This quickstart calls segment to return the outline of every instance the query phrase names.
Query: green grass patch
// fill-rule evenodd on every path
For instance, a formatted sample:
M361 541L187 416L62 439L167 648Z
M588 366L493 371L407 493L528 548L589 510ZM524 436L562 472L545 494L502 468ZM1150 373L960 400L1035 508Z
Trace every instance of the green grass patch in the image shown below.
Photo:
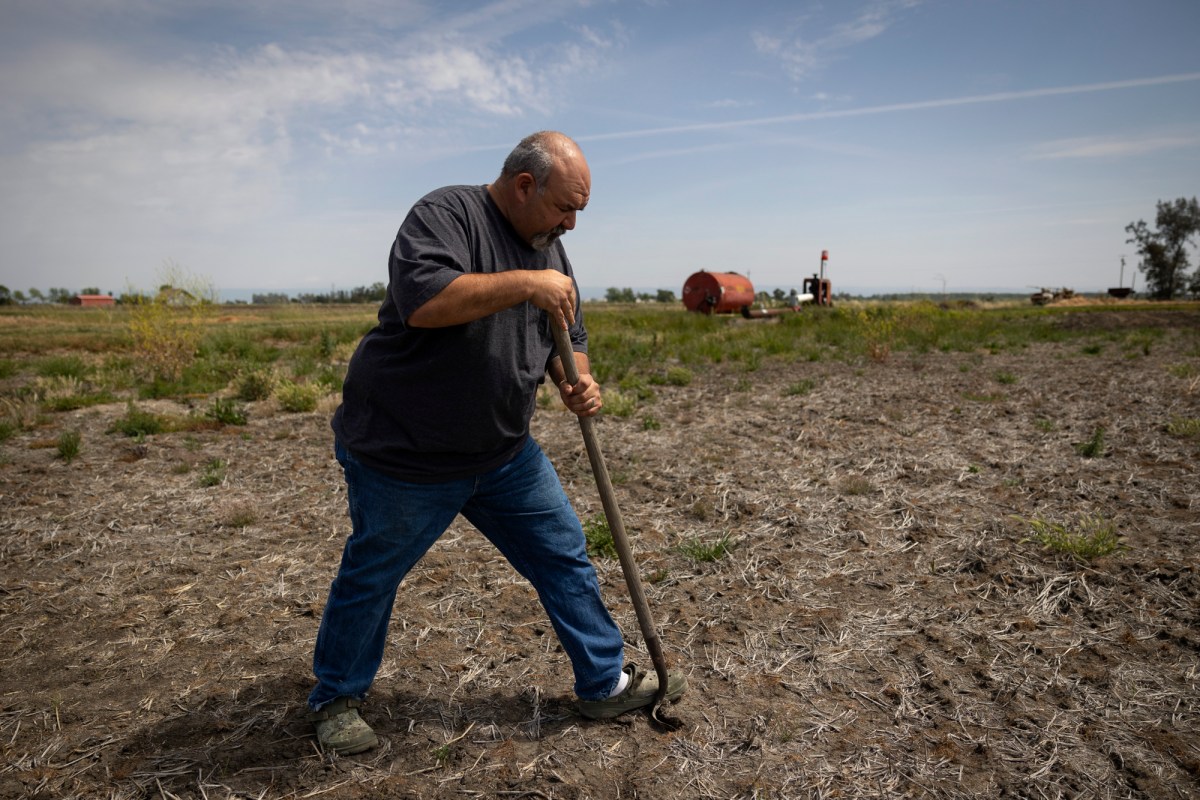
M81 447L81 433L77 430L69 430L61 432L57 440L57 452L59 457L65 462L69 464L80 455Z
M803 379L803 380L790 384L783 390L783 396L787 397L800 396L806 395L812 392L816 385L816 381L812 379Z
M245 425L247 421L246 407L233 398L216 397L211 402L205 413L206 417L222 425Z
M618 553L607 520L602 516L595 516L583 522L583 526L588 556L595 558L618 558Z
M707 540L700 537L691 538L678 546L679 552L698 563L705 563L714 562L723 558L731 552L735 545L730 534L725 534L713 540Z
M1087 458L1095 458L1103 455L1105 451L1105 430L1102 426L1098 426L1089 439L1076 445L1076 452L1081 456Z
M1192 418L1174 417L1167 425L1167 431L1170 435L1180 437L1200 437L1200 418L1190 417Z
M1081 516L1072 524L1059 523L1037 517L1030 519L1013 517L1030 527L1032 534L1021 543L1035 543L1045 550L1061 555L1065 555L1081 561L1087 561L1128 550L1117 531L1114 523L1099 516Z
M199 480L199 486L207 488L221 485L224 482L226 477L227 463L223 460L218 458L210 460L205 464Z
M109 433L120 433L128 437L139 439L164 432L169 428L167 420L163 417L139 408L133 403L129 403L125 414L116 420L108 430Z

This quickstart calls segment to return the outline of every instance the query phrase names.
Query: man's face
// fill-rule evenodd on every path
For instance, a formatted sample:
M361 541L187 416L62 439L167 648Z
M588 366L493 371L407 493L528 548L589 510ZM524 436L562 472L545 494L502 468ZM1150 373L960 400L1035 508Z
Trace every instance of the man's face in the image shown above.
M574 229L577 213L585 208L590 196L590 173L584 160L580 157L562 159L551 172L543 191L538 192L531 179L521 211L521 221L515 226L535 250L545 250L567 231Z

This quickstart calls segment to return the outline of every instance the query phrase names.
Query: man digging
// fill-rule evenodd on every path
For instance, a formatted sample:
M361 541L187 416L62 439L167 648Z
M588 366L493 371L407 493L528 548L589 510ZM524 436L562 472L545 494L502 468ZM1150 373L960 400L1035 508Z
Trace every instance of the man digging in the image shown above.
M586 331L573 272L559 237L572 228L590 198L590 171L577 143L559 132L539 132L523 139L505 160L500 176L487 186L451 186L431 192L411 209L396 237L389 260L389 286L375 326L362 340L350 362L341 405L334 414L335 454L344 471L352 528L322 616L312 664L317 683L308 700L319 743L327 751L349 755L375 747L378 738L357 712L380 666L394 599L402 579L461 512L533 586L572 665L580 714L602 720L654 703L659 678L623 661L624 639L603 602L580 523L553 467L528 431L538 386L548 373L567 408L581 417L594 416L602 406L600 387L590 375ZM569 331L580 380L571 386L554 352L552 324ZM683 674L669 672L665 700L677 700L687 687Z

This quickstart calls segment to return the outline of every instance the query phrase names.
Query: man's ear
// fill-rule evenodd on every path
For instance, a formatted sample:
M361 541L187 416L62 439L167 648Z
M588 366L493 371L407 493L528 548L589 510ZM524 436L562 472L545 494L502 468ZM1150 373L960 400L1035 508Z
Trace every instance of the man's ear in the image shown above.
M514 187L517 195L522 202L528 201L536 192L537 187L535 179L530 173L524 172L518 174L514 180Z

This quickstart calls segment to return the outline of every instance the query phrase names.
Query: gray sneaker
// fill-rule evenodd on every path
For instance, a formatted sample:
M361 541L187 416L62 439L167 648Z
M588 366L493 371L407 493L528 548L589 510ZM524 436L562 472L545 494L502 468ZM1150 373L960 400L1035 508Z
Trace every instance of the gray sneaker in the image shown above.
M630 711L648 706L652 704L658 691L659 683L656 671L644 672L633 664L627 664L623 670L631 677L629 683L623 691L614 697L598 700L579 700L577 706L582 715L590 719L611 719ZM685 676L673 670L668 670L668 681L667 690L664 700L668 702L676 702L688 687Z
M350 697L340 697L323 706L319 711L309 713L309 720L315 723L317 738L322 750L340 755L352 755L371 749L379 743L374 731L361 718L357 709L361 705L361 701Z

